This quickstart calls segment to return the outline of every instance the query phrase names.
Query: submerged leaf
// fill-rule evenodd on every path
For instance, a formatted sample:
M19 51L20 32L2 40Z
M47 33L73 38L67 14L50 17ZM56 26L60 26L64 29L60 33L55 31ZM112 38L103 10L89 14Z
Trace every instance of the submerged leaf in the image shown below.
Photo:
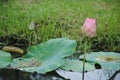
M100 64L103 69L115 70L119 70L120 68L120 54L119 53L111 52L92 52L86 55L86 60L90 62L96 62ZM79 57L81 58L82 59L83 59L83 55Z
M73 54L76 48L76 42L75 40L71 40L66 38L59 38L57 39L52 39L48 41L34 46L30 46L28 49L28 54L27 54L24 56L19 60L19 57L18 59L14 59L13 63L10 65L14 68L21 69L19 70L24 70L28 72L35 72L35 71L39 73L45 73L56 69L62 65L64 64L65 60L64 58L67 56L69 56ZM31 62L32 61L33 58L34 60L34 62ZM21 66L21 62L22 64L24 66ZM18 62L15 61L17 60ZM31 64L31 63L32 63L32 67Z
M74 71L78 72L82 72L83 70L83 61L77 60L66 60L65 64L60 67L61 69ZM89 63L85 63L85 71L88 71L95 70L95 69L94 65L93 65Z
M5 68L9 63L10 65L11 59L11 55L10 54L6 52L0 51L0 68Z

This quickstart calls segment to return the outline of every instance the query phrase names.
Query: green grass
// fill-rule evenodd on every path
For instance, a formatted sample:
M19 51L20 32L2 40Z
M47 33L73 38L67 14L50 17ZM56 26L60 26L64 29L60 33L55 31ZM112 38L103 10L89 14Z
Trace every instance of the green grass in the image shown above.
M84 42L87 41L89 42L88 47L88 51L116 51L120 52L120 7L120 0L30 0L33 2L28 2L28 0L9 0L6 2L0 0L0 37L4 37L14 35L16 35L15 39L24 39L28 40L28 44L31 45L37 44L45 41L52 38L66 37L68 38L77 40L78 44L77 50L83 51L84 49ZM97 22L97 36L94 38L86 38L82 37L81 32L80 30L84 21L86 17L95 18ZM36 25L36 30L29 30L28 26L32 22L30 21L34 21ZM1 45L3 43L1 42L0 42Z

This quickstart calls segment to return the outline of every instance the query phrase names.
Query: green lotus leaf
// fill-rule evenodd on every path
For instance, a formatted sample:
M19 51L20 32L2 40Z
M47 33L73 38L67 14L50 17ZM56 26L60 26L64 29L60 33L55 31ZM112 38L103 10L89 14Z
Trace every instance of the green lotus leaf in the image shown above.
M60 67L61 69L73 71L78 72L82 72L83 70L83 61L77 60L69 60L67 59L65 63L65 64ZM89 63L85 62L85 69L84 67L85 71L88 71L95 70L95 69L94 65L93 65Z
M68 56L72 55L75 51L76 47L76 42L75 40L71 40L66 38L60 38L56 39L52 39L48 41L34 46L30 46L28 49L28 54L27 54L21 58L14 59L11 65L11 67L16 68L22 70L24 70L28 72L34 72L43 73L43 74L50 71L57 69L59 67L64 64L65 60L64 58L67 56Z
M96 62L100 64L103 69L114 70L119 70L120 68L120 54L119 53L111 52L92 52L88 54L86 54L86 60L89 62ZM83 55L79 57L81 58L82 59L83 59Z
M9 63L10 65L11 60L11 56L10 53L5 52L1 51L0 52L0 68L5 68Z

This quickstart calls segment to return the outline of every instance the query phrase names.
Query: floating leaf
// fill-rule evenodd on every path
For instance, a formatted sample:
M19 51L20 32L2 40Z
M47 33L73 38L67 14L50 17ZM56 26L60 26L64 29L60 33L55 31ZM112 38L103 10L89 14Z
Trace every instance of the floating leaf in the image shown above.
M9 63L10 65L11 59L11 55L10 54L6 52L0 51L0 68L5 68Z
M61 69L74 71L78 72L82 72L83 70L83 61L77 60L66 60L65 64L60 67ZM89 63L85 63L85 71L88 71L95 70L95 69L94 65L93 65Z
M119 53L111 52L92 52L86 55L86 60L90 62L95 62L99 63L102 67L104 69L115 70L119 70L120 68L120 54ZM82 56L79 57L82 58L83 58L83 54Z
M62 65L63 65L65 61L64 57L72 55L74 53L76 46L76 41L74 40L70 40L66 38L60 38L56 39L52 39L46 42L33 46L29 47L28 50L28 54L27 54L21 58L15 59L14 59L12 64L10 65L14 68L21 69L19 70L24 70L28 72L35 72L35 71L39 73L45 73L56 69ZM33 60L34 58L34 62Z

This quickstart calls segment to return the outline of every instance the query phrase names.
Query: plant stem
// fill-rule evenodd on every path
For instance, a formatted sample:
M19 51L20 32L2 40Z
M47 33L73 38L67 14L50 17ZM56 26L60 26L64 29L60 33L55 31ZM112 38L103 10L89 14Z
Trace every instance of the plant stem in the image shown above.
M120 73L120 70L116 71L108 80L113 80L115 78L118 73Z
M85 46L84 50L84 54L83 65L83 71L82 76L82 80L84 80L84 76L85 68L85 62L86 54L86 50L87 42L85 42L84 45Z

